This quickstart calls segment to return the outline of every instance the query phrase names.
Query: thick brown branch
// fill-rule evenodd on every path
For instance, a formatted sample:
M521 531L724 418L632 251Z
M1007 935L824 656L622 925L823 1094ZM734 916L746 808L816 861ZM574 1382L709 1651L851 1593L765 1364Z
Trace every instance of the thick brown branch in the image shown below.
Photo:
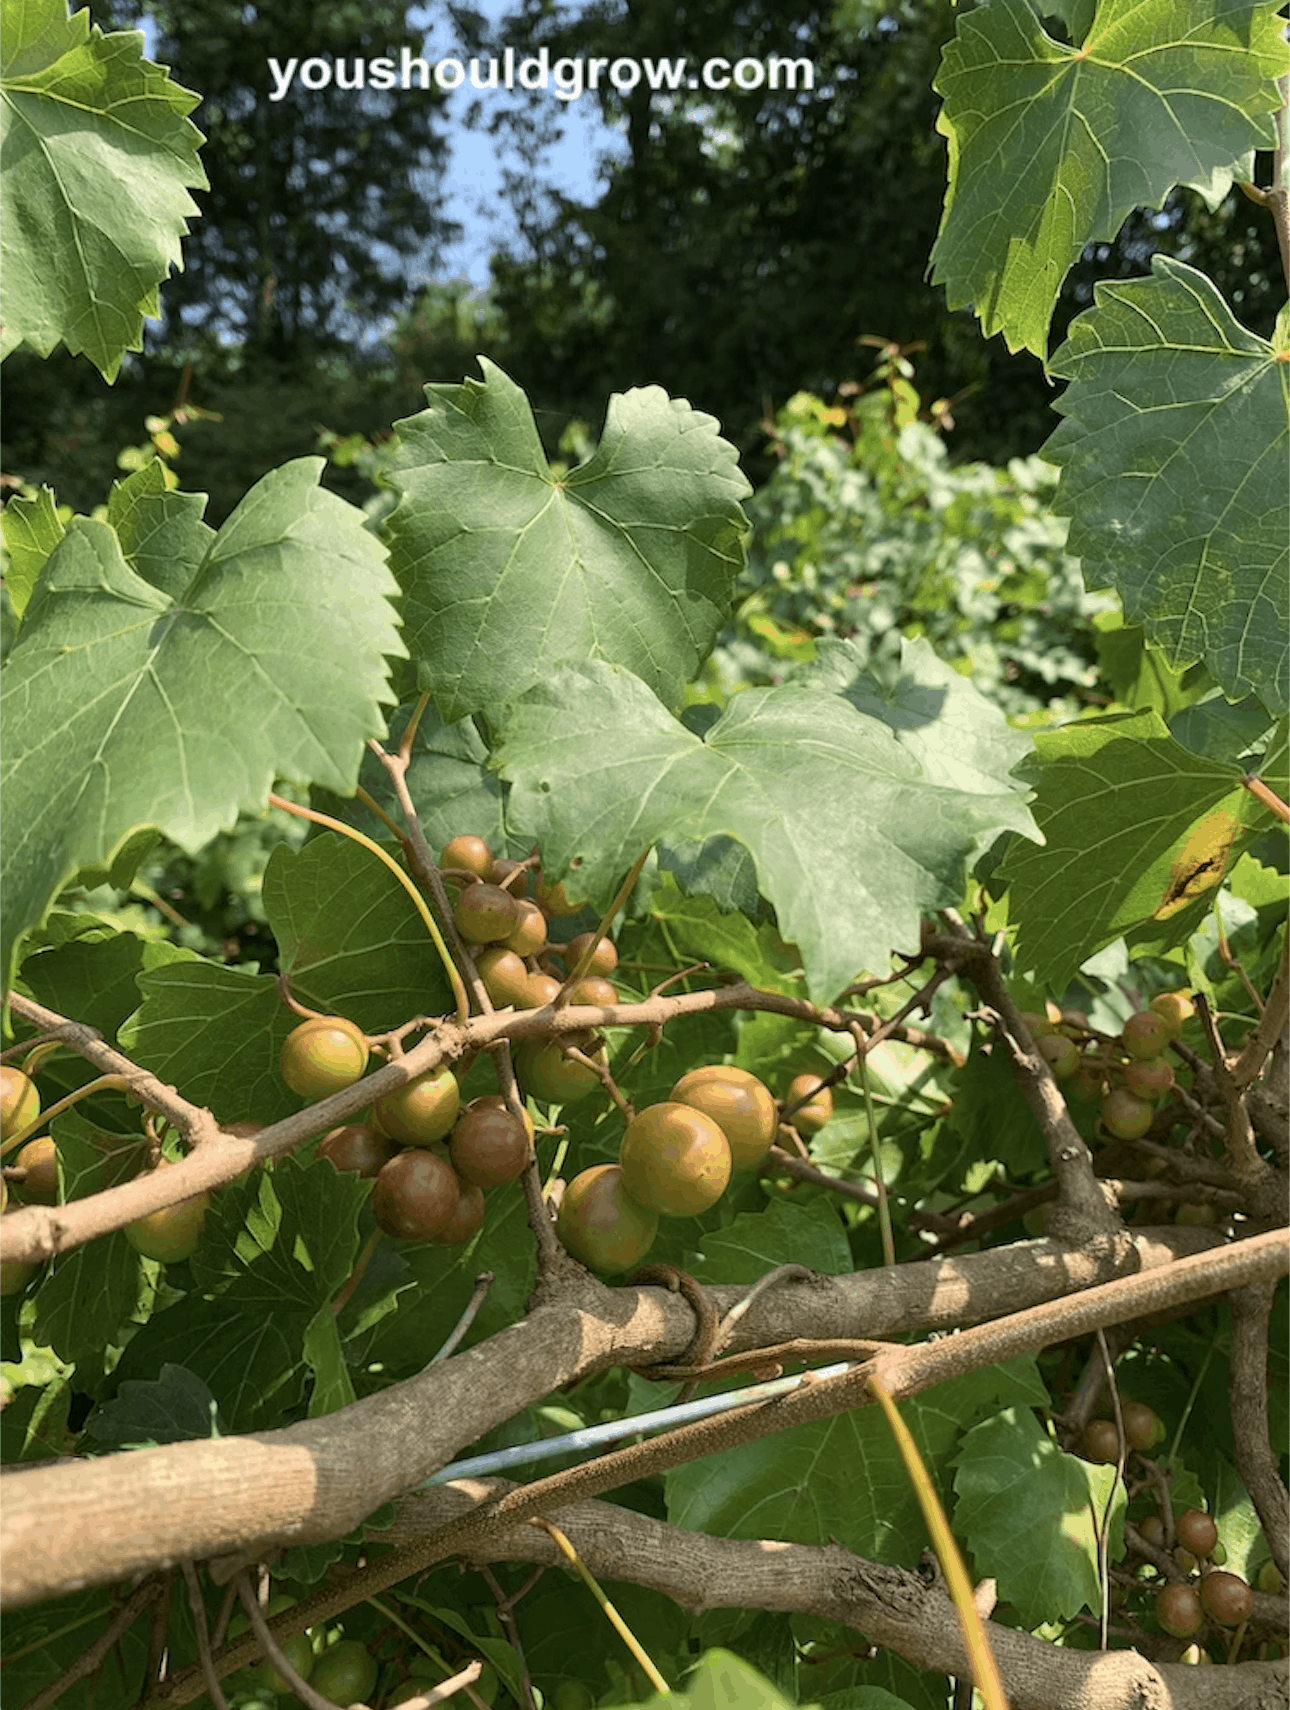
M1236 1469L1248 1490L1284 1584L1290 1581L1290 1498L1281 1479L1277 1457L1270 1444L1268 1412L1268 1331L1275 1284L1259 1283L1233 1293L1231 1303L1233 1325L1229 1377Z

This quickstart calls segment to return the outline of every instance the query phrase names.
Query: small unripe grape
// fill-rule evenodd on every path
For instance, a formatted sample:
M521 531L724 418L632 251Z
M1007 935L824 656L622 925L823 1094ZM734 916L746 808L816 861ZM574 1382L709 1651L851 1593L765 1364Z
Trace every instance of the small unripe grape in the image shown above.
M1055 1026L1046 1015L1030 1012L1020 1012L1020 1018L1033 1038L1037 1043L1041 1038L1053 1035L1055 1031Z
M1095 1419L1085 1427L1082 1437L1083 1454L1088 1460L1101 1464L1115 1464L1119 1457L1119 1438L1114 1422L1109 1420Z
M1102 1098L1105 1090L1105 1072L1101 1063L1086 1056L1079 1064L1075 1073L1065 1085L1064 1098L1084 1103L1091 1103Z
M571 989L570 1000L571 1004L604 1006L616 1004L619 1000L619 995L613 983L600 976L592 975L581 980Z
M1179 1545L1173 1550L1173 1558L1178 1567L1188 1574L1194 1573L1198 1566L1198 1559L1196 1555Z
M476 967L493 1004L500 1008L513 1006L524 1007L530 975L523 961L518 954L499 945L482 950L475 957Z
M517 923L514 929L502 943L504 948L523 958L535 955L542 950L547 941L547 919L537 904L526 898L516 898Z
M1145 1541L1160 1549L1165 1548L1165 1531L1162 1518L1157 1514L1150 1514L1143 1518L1137 1529Z
M528 1009L538 1009L552 1003L562 988L562 982L547 974L539 973L529 975L524 1002L520 1007Z
M1230 1627L1239 1625L1248 1620L1253 1610L1253 1591L1243 1578L1223 1570L1215 1570L1205 1575L1200 1585L1200 1601L1205 1613L1221 1625Z
M14 1065L0 1065L0 1137L6 1138L19 1133L36 1121L41 1109L39 1093L33 1081L21 1070Z
M524 896L525 888L524 875L526 871L524 863L518 860L502 857L495 860L490 874L484 876L491 884L505 889L518 900Z
M1128 1443L1132 1448L1143 1451L1151 1448L1164 1437L1164 1425L1154 1410L1142 1403L1127 1402L1122 1409L1125 1436Z
M1175 1082L1174 1072L1171 1064L1164 1058L1149 1058L1130 1062L1125 1068L1123 1076L1125 1088L1137 1097L1147 1101L1160 1098L1172 1088Z
M440 858L440 867L467 871L476 875L480 880L487 881L491 878L494 860L491 850L483 839L469 834L462 834L451 839L443 848Z
M1179 1663L1192 1666L1212 1663L1210 1656L1198 1644L1193 1644L1185 1648L1178 1658Z
M1256 1581L1257 1588L1262 1592L1273 1595L1277 1595L1281 1592L1283 1584L1280 1573L1273 1561L1269 1559L1263 1562L1259 1569Z
M1167 1022L1157 1011L1150 1009L1137 1012L1126 1021L1121 1032L1121 1042L1126 1055L1134 1059L1154 1058L1160 1055L1168 1044L1171 1036Z
M1168 1633L1176 1637L1189 1637L1201 1628L1204 1618L1200 1599L1191 1586L1173 1583L1163 1587L1156 1595L1156 1613L1160 1626Z
M453 910L455 923L463 939L472 945L498 942L508 937L518 925L519 913L517 901L507 891L488 883L481 882L467 887L458 898Z
M210 1195L203 1193L189 1199L159 1209L126 1226L123 1232L127 1241L140 1255L164 1264L181 1262L191 1256L199 1244Z
M446 1138L456 1121L460 1105L460 1091L455 1077L448 1068L426 1072L377 1100L373 1108L376 1119L386 1134L413 1147L427 1146Z
M791 1082L785 1097L785 1107L791 1107L797 1100L806 1098L807 1102L795 1111L789 1119L794 1127L806 1134L815 1133L826 1125L833 1113L833 1095L830 1087L820 1085L821 1077L813 1072L796 1076Z
M342 1126L329 1132L318 1144L316 1156L328 1158L338 1171L352 1173L367 1179L374 1179L381 1169L395 1154L398 1148L382 1131L371 1124L355 1124Z
M1189 1508L1177 1517L1175 1528L1178 1543L1197 1557L1205 1557L1209 1555L1218 1539L1217 1527L1212 1517L1203 1511Z
M1161 1017L1169 1028L1171 1037L1177 1037L1186 1021L1195 1014L1195 1006L1190 996L1183 991L1159 993L1150 1001L1149 1008Z
M342 1707L367 1701L377 1681L379 1666L365 1646L356 1640L341 1640L317 1658L308 1683L322 1698Z
M597 943L595 951L588 966L584 971L587 975L609 976L617 968L618 958L616 947L607 937L601 937ZM569 941L563 950L566 966L571 973L586 949L592 942L594 935L590 932L579 934Z
M366 1069L369 1055L365 1036L354 1023L340 1016L321 1016L308 1019L293 1030L284 1042L280 1054L280 1073L290 1089L311 1101L316 1101L348 1087L361 1078Z
M1133 1140L1143 1137L1150 1128L1154 1113L1152 1106L1124 1089L1118 1087L1105 1095L1100 1106L1100 1116L1103 1126L1115 1137L1124 1140Z
M548 917L566 917L577 913L582 905L569 902L563 883L550 884L539 872L535 886L535 899Z
M1051 1034L1038 1039L1036 1048L1047 1063L1055 1079L1059 1081L1066 1081L1075 1074L1079 1066L1081 1055L1073 1040L1062 1034Z
M27 1203L53 1205L58 1202L58 1156L54 1140L48 1136L40 1136L29 1141L20 1147L12 1162L17 1166L24 1168L27 1174L22 1186L22 1196Z

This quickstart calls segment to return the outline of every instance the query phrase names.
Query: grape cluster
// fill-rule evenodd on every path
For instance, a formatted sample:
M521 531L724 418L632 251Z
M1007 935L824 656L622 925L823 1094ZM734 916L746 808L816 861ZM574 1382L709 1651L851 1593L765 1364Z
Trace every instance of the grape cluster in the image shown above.
M1129 1016L1116 1040L1095 1039L1082 1012L1051 1010L1050 1015L1023 1014L1038 1050L1070 1101L1087 1104L1097 1101L1099 1122L1106 1134L1121 1140L1141 1139L1149 1131L1158 1103L1175 1085L1174 1068L1165 1053L1195 1009L1188 995L1181 992L1165 992L1152 999L1148 1007Z
M759 1170L767 1158L779 1127L780 1109L768 1088L753 1074L731 1065L713 1064L691 1070L677 1081L667 1100L643 1109L627 1123L616 1164L593 1165L570 1181L559 1209L558 1232L567 1249L590 1268L609 1274L624 1273L639 1264L654 1241L660 1216L695 1216L714 1206L735 1174ZM808 1133L824 1125L832 1111L832 1094L809 1073L791 1083L785 1106L811 1095L792 1118Z
M1150 1559L1141 1571L1147 1575L1156 1621L1164 1632L1176 1638L1188 1638L1200 1632L1207 1619L1221 1628L1237 1628L1250 1619L1253 1609L1253 1590L1245 1578L1225 1570L1226 1555L1214 1517L1200 1509L1186 1509L1172 1519L1173 1545L1164 1516L1153 1508L1135 1521L1139 1535L1155 1551L1171 1555L1173 1565L1188 1577L1152 1587L1151 1582L1159 1578L1160 1569ZM1126 1448L1144 1454L1158 1446L1166 1435L1165 1426L1153 1409L1141 1402L1124 1401L1120 1413ZM1113 1419L1097 1417L1085 1427L1081 1441L1083 1455L1093 1462L1111 1464L1119 1460L1119 1433ZM1258 1582L1261 1589L1278 1590L1281 1581L1272 1562L1264 1562Z

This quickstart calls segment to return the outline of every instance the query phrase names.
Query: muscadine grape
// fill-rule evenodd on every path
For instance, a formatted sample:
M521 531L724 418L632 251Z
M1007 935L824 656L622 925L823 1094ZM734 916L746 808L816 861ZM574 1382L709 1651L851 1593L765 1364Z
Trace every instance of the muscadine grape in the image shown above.
M1163 1019L1170 1031L1171 1037L1177 1037L1186 1021L1195 1014L1195 1006L1189 994L1181 991L1159 993L1151 999L1148 1007Z
M607 979L594 975L583 978L570 990L570 1000L571 1004L603 1006L616 1004L619 1000L619 995L614 985Z
M1020 1018L1036 1043L1041 1038L1052 1035L1055 1031L1055 1026L1046 1015L1030 1012L1020 1012Z
M726 1135L735 1172L756 1169L765 1160L776 1135L778 1115L775 1101L768 1088L754 1075L734 1066L718 1064L699 1067L682 1076L671 1090L669 1100L693 1106L713 1119Z
M515 930L519 920L518 902L506 891L489 883L481 882L467 887L458 898L454 906L454 919L462 938L471 944L486 944L504 940Z
M483 1190L475 1184L463 1181L459 1177L457 1206L452 1218L439 1234L433 1238L437 1245L454 1246L466 1244L477 1234L483 1223L485 1215L485 1202Z
M1164 1058L1149 1058L1129 1062L1124 1068L1123 1077L1125 1088L1135 1096L1144 1100L1154 1100L1160 1098L1173 1087L1175 1080L1174 1072L1171 1064Z
M615 1164L600 1164L583 1171L566 1186L557 1221L557 1235L570 1254L590 1268L610 1275L632 1270L646 1254L657 1232L658 1215L637 1203L623 1189L621 1168Z
M148 1214L125 1227L124 1234L128 1243L141 1255L166 1265L183 1261L190 1257L199 1244L210 1195L203 1193Z
M460 1105L460 1094L457 1081L450 1069L440 1068L421 1075L377 1100L373 1108L376 1119L386 1134L411 1146L427 1146L446 1138L456 1120Z
M25 1169L27 1173L22 1186L22 1195L26 1202L53 1205L58 1202L58 1155L54 1140L48 1136L39 1136L21 1146L13 1160L14 1165Z
M1119 1439L1114 1421L1096 1419L1089 1422L1082 1435L1082 1448L1085 1459L1102 1464L1113 1464L1119 1460Z
M494 860L491 873L485 876L491 884L505 889L518 900L523 896L525 888L523 876L527 870L523 861L502 857Z
M330 1702L338 1706L365 1703L375 1686L378 1674L378 1665L365 1646L356 1640L341 1640L315 1660L309 1683L311 1689Z
M1187 1509L1176 1518L1175 1527L1178 1543L1196 1557L1207 1557L1217 1542L1218 1534L1216 1523L1210 1515L1201 1510Z
M528 1009L538 1009L552 1003L562 988L562 982L545 973L536 973L529 976L524 1002L519 1006Z
M833 1096L831 1087L820 1085L821 1077L814 1073L805 1073L795 1077L790 1083L785 1098L785 1106L790 1107L800 1099L808 1099L788 1119L801 1133L815 1133L826 1125L833 1113Z
M460 1191L458 1177L444 1153L414 1146L393 1157L379 1172L372 1191L371 1206L378 1225L387 1233L399 1239L418 1241L439 1238L450 1228L457 1210Z
M1114 1137L1124 1140L1133 1140L1143 1137L1150 1128L1154 1113L1151 1105L1121 1087L1105 1094L1100 1107L1100 1117L1103 1125Z
M361 1030L346 1018L335 1016L320 1016L307 1020L292 1030L284 1042L280 1054L281 1076L291 1090L313 1102L345 1089L361 1078L367 1066L369 1054L366 1040Z
M1164 1631L1176 1637L1189 1637L1198 1631L1203 1624L1204 1616L1200 1599L1190 1585L1173 1583L1162 1588L1157 1594L1155 1602L1157 1620Z
M606 937L601 936L584 974L606 976L613 973L619 963L615 945ZM588 932L577 935L564 946L562 951L567 968L571 973L592 941L595 934Z
M535 886L535 899L548 917L566 917L577 913L582 905L569 902L563 883L550 884L539 872Z
M690 1105L668 1101L643 1109L626 1127L619 1155L624 1190L640 1204L655 1213L671 1216L697 1215L714 1205L728 1186L732 1168L731 1150L720 1126L710 1117Z
M381 1168L396 1154L398 1147L381 1130L370 1124L350 1124L333 1129L318 1143L316 1155L329 1159L338 1171L354 1173L364 1178L376 1178Z
M515 1065L517 1077L525 1092L544 1103L570 1104L587 1096L601 1083L594 1069L564 1054L556 1042L532 1038L523 1040L516 1054ZM568 1043L585 1052L591 1041L588 1035L573 1034L565 1037ZM603 1048L596 1052L595 1060L604 1061Z
M1130 1058L1143 1059L1158 1057L1168 1044L1171 1036L1168 1024L1158 1012L1150 1009L1137 1012L1128 1018L1121 1031L1121 1043L1125 1052Z
M1054 1078L1059 1081L1069 1080L1076 1072L1082 1056L1072 1039L1063 1034L1055 1033L1040 1038L1036 1043L1037 1052L1048 1064Z
M22 1292L31 1278L39 1268L37 1264L16 1260L0 1260L0 1298L5 1298Z
M1160 1549L1165 1548L1165 1531L1162 1518L1157 1514L1149 1514L1138 1524L1138 1530L1145 1541Z
M1135 1402L1128 1402L1123 1405L1122 1412L1126 1440L1132 1448L1142 1451L1149 1449L1161 1440L1164 1434L1164 1426L1156 1413L1147 1405Z
M476 1102L460 1117L452 1132L449 1149L453 1165L463 1180L483 1188L493 1188L516 1180L523 1172L530 1156L531 1136L524 1123L499 1100L497 1104Z
M1247 1582L1239 1576L1223 1570L1213 1570L1202 1578L1200 1588L1200 1602L1206 1614L1223 1626L1237 1626L1248 1620L1253 1610L1253 1592Z
M536 903L526 898L516 898L517 923L511 933L501 942L504 948L523 958L538 954L547 943L547 919Z
M475 958L476 967L493 1004L500 1008L511 1006L524 1007L530 974L521 957L513 951L499 945L480 951Z
M490 880L494 863L494 858L488 844L480 837L468 834L461 834L451 839L444 845L440 858L441 868L468 871L484 882Z
M39 1093L32 1079L15 1065L3 1064L0 1068L0 1139L16 1135L36 1121L41 1109Z

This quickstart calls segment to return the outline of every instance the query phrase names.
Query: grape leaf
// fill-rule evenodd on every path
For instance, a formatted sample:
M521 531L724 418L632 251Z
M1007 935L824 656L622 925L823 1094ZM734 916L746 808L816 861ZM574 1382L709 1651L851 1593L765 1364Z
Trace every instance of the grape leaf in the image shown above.
M729 1224L704 1236L702 1258L692 1273L702 1281L722 1284L753 1283L775 1266L796 1262L824 1274L840 1275L852 1269L851 1255L835 1202L824 1196L806 1204L774 1199L761 1211L740 1214Z
M44 486L33 498L16 493L0 513L0 528L9 557L4 576L4 583L16 617L22 616L45 561L64 535L65 529L58 515L52 490Z
M442 962L408 893L370 851L339 835L325 834L309 841L297 851L281 844L273 850L265 869L262 894L267 918L278 945L280 971L291 979L293 994L306 1004L346 1016L365 1029L384 1030L418 1014L441 1014L452 1006Z
M167 69L142 58L143 34L132 31L104 35L84 10L68 16L62 0L28 0L5 10L6 68L0 87L0 144L4 157L6 208L1 251L4 283L2 355L25 342L46 357L61 340L72 353L85 353L108 381L115 380L125 350L141 350L143 319L159 314L157 286L181 260L180 240L199 208L187 191L209 187L196 154L203 137L186 116L201 98L171 81Z
M1290 377L1284 328L1273 345L1242 328L1207 277L1182 263L1157 255L1151 278L1098 285L1094 308L1077 317L1050 367L1072 382L1054 406L1065 418L1044 447L1044 455L1063 469L1053 508L1070 516L1069 550L1079 555L1088 586L1115 586L1131 619L1177 668L1200 659L1231 701L1255 693L1273 715L1290 707L1290 546L1290 512L1284 475L1290 438Z
M144 1002L118 1032L121 1046L134 1060L172 1084L182 1086L187 1099L211 1109L221 1122L252 1119L267 1124L292 1114L301 1104L281 1079L278 1068L281 1046L299 1019L283 1006L274 978L239 967L216 964L188 954L184 960L139 974L138 983Z
M481 357L485 380L426 388L427 410L396 425L401 443L387 470L403 501L388 521L392 566L404 590L405 633L423 687L432 690L445 721L500 707L564 660L592 658L617 663L640 675L667 704L676 702L706 656L729 610L734 579L743 564L742 536L747 527L739 501L751 491L714 419L652 387L612 397L598 448L590 460L558 479L547 463L526 397L500 369Z
M1015 780L980 771L979 727L1003 727L1003 719L961 678L952 691L933 675L916 729L903 731L851 703L858 677L848 661L846 696L806 682L740 693L701 740L675 720L638 679L606 665L563 668L512 708L501 738L498 763L513 786L507 816L514 830L540 843L545 862L572 897L608 901L622 875L642 851L680 822L700 838L723 832L746 845L757 864L759 889L774 906L782 935L798 946L812 996L829 999L862 970L887 971L892 950L917 946L921 912L961 898L967 865L1006 827L1030 834L1034 824ZM600 739L589 754L584 732L595 729ZM965 757L962 783L953 774L958 755ZM906 658L921 666L928 655L915 649ZM931 774L923 758L940 744ZM919 685L909 669L906 699Z
M651 900L651 914L665 926L671 943L682 956L709 961L717 967L734 972L759 989L790 993L802 982L793 957L770 925L755 926L741 913L722 912L710 894L683 895L676 884L669 881L660 886ZM686 883L684 869L679 876Z
M1209 903L1243 830L1249 798L1241 788L1237 769L1192 755L1175 743L1156 713L1147 711L1074 724L1036 736L1037 820L1046 840L1043 849L1013 841L1001 870L1010 883L1018 969L1049 990L1062 991L1083 961L1133 928L1164 920L1182 934Z
M700 1458L665 1474L668 1519L683 1529L735 1537L771 1537L803 1543L824 1543L832 1537L866 1557L891 1563L914 1559L926 1536L918 1501L885 1419L877 1408L864 1408ZM1046 1403L1047 1396L1030 1356L943 1383L900 1405L928 1468L943 1468L964 1429L1002 1405Z
M933 256L933 282L945 284L950 309L974 306L986 337L1002 330L1010 351L1023 347L1043 358L1054 306L1066 275L1089 242L1112 239L1134 206L1160 207L1174 184L1195 184L1212 197L1244 149L1273 147L1272 114L1285 58L1275 0L1226 0L1192 13L1165 0L1101 0L1077 48L1055 40L1043 29L1041 8L1023 0L995 0L961 17L933 87L945 98L936 126L949 143L949 185Z
M953 1103L945 1121L950 1133L962 1139L968 1160L977 1163L994 1160L1012 1175L1024 1178L1047 1168L1048 1150L1032 1111L1008 1069L1007 1059L998 1046L988 1053L976 1042L967 1063L955 1078Z
M389 683L386 656L402 652L387 596L395 592L379 547L355 509L317 486L323 460L306 457L272 471L253 488L201 554L200 565L178 599L153 586L126 558L118 535L107 524L77 517L45 566L4 674L5 755L3 832L5 984L18 938L43 916L55 894L78 867L109 857L138 827L153 826L193 852L244 808L260 811L275 773L345 792L353 788L364 741L385 729L379 706Z
M997 1580L1000 1599L1013 1605L1025 1627L1032 1628L1100 1606L1097 1531L1113 1491L1110 1547L1113 1560L1123 1555L1124 1486L1117 1483L1114 1466L1097 1466L1060 1450L1027 1408L1011 1407L969 1430L954 1460L956 1501L952 1517L955 1531L973 1555L979 1575L990 1574Z
M792 1710L791 1702L783 1697L770 1681L740 1657L720 1648L704 1654L686 1677L683 1690L654 1696L643 1702L659 1710ZM868 1710L899 1710L899 1701L884 1694ZM820 1710L817 1706L806 1706L804 1710Z
M112 1399L97 1406L86 1421L84 1430L103 1449L124 1449L223 1436L218 1406L206 1385L183 1366L166 1363L156 1380L124 1382Z

